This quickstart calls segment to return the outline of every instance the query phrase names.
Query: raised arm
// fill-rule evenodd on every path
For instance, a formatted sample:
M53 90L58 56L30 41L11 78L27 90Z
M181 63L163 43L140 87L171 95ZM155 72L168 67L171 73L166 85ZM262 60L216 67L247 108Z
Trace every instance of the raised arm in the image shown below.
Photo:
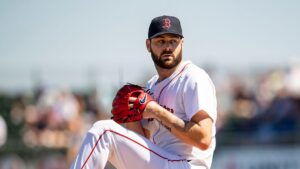
M190 144L202 150L206 150L209 146L211 142L212 134L212 128L213 122L212 120L206 112L202 110L198 111L191 119L190 121L184 121L173 114L159 105L155 102L150 102L145 109L143 114L144 118L154 118L156 119L166 126L170 131L172 133L178 138L184 142L188 144Z

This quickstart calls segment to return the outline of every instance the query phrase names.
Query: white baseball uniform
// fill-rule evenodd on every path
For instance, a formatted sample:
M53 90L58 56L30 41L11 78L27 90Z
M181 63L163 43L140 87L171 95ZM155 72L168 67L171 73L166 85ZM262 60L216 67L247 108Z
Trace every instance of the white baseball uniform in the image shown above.
M210 146L207 150L203 151L190 145L184 143L178 139L165 128L162 124L155 120L150 120L144 119L141 124L150 131L151 136L150 140L134 132L127 129L111 120L104 120L96 122L89 131L71 168L78 169L103 169L108 160L119 169L210 169L213 154L215 147L215 128L213 128L213 138ZM159 104L183 120L189 121L195 113L201 110L207 111L215 124L216 118L216 99L214 86L209 77L204 71L188 61L180 64L175 72L169 77L160 82L157 82L158 76L155 76L147 83L148 91Z

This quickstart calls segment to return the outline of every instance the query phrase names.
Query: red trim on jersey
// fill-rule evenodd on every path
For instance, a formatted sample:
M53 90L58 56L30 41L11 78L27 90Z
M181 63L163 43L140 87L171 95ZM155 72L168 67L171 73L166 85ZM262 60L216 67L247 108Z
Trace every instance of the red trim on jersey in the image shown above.
M80 168L82 169L84 168L92 154L95 149L100 141L102 137L106 132L110 132L116 134L125 138L139 145L149 151L162 158L163 159L165 159L171 162L186 161L187 161L186 159L172 160L167 158L152 150L138 142L122 134L112 130L105 130L99 137L96 143L92 149L90 153L84 163L82 167Z
M157 101L159 102L160 101L160 97L164 89L177 77L184 71L187 66L188 65L191 63L187 63L178 74L171 79L162 89L159 94Z

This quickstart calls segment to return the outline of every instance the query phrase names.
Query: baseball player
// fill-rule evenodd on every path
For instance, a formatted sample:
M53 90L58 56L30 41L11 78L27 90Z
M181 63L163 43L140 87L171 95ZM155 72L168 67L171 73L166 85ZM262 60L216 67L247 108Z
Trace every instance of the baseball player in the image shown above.
M181 25L179 19L173 16L164 16L155 17L151 22L146 43L147 49L151 55L158 74L149 80L145 88L134 85L128 84L124 86L117 92L112 105L112 120L104 120L96 122L88 132L79 152L71 168L82 169L103 169L109 160L117 169L209 169L211 166L215 145L215 124L217 115L216 106L217 108L215 89L213 84L206 72L189 61L183 61L182 57L183 37Z

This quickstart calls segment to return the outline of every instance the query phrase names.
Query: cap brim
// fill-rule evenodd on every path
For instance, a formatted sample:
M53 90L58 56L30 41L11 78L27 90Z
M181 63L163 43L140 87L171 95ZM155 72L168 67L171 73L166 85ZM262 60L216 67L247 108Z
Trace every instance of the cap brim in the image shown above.
M148 38L151 39L164 34L171 34L179 36L182 38L184 38L183 35L177 33L169 32L160 32L156 34L155 34Z

